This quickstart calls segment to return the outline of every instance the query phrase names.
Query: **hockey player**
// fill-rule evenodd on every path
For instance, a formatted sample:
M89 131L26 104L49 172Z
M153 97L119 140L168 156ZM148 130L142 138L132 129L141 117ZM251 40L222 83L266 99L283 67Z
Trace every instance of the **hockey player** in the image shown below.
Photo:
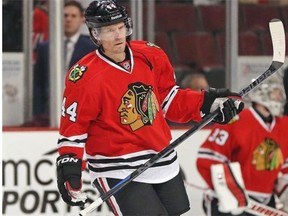
M288 186L288 141L287 137L288 125L288 120L287 116L280 117L283 112L283 106L285 99L285 95L283 89L283 85L278 82L270 82L263 84L257 89L250 93L249 97L252 106L244 109L239 115L239 119L226 125L214 125L210 134L207 139L201 146L198 153L197 164L198 170L211 190L204 194L203 206L207 215L250 215L244 211L250 198L266 205L275 208L277 199L276 195L281 196ZM227 164L235 164L237 161L240 165L241 169L233 175L230 174L231 167L227 169ZM220 163L223 171L212 172ZM288 202L287 198L284 204L288 207ZM232 206L234 198L237 201ZM236 188L230 185L238 185ZM245 189L242 192L237 189Z
M132 33L132 23L124 7L112 0L92 1L85 12L86 21L92 40L100 47L95 51L85 56L68 72L62 106L62 112L58 145L60 155L57 159L57 180L59 190L64 201L71 205L83 205L86 200L85 194L81 193L81 169L85 166L82 159L85 152L93 185L102 193L107 191L149 159L168 145L171 139L170 130L164 118L180 122L185 122L191 120L201 120L200 110L206 115L221 104L221 112L214 120L218 122L226 123L243 108L243 103L236 99L226 98L230 96L240 96L225 89L210 89L206 91L198 92L190 90L181 90L176 86L172 67L165 53L157 46L148 42L127 40ZM189 204L183 181L179 172L179 166L176 153L174 151L161 159L152 167L139 176L114 196L109 199L109 204L115 215L179 215L189 210ZM227 97L221 100L217 97Z

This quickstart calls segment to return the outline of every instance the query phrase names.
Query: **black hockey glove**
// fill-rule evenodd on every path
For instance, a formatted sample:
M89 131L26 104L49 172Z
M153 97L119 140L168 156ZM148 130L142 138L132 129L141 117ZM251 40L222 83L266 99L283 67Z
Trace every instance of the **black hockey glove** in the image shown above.
M232 92L228 89L224 88L218 89L213 88L209 88L209 89L205 91L204 100L201 109L202 113L205 115L209 114L210 112L214 112L217 108L221 108L219 113L213 120L214 122L222 124L227 124L231 119L242 111L244 107L244 103L239 100L240 99L232 98L228 98L231 97L236 97L241 98L241 97L238 93Z
M57 186L63 200L68 204L72 206L84 206L85 202L87 201L87 197L86 194L81 192L82 183L81 178L81 172L82 160L75 157L75 154L71 153L72 154L66 154L58 157L56 161L57 171Z

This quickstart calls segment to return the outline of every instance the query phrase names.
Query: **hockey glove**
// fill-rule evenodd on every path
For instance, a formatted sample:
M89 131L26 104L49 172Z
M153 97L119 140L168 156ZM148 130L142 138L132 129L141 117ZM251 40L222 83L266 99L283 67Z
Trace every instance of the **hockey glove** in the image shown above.
M209 89L205 91L204 100L201 109L202 113L205 115L210 114L208 113L213 112L220 107L220 111L218 115L213 119L213 121L221 124L227 124L231 119L242 111L244 107L244 103L242 102L238 99L232 98L227 98L230 97L236 97L241 98L241 96L237 93L232 92L228 89L224 88L220 89L210 88Z
M68 204L72 206L84 206L85 202L87 201L87 197L86 194L81 192L82 183L81 178L81 172L82 160L75 157L75 154L71 153L72 154L66 154L58 157L56 161L57 171L57 186L63 200Z

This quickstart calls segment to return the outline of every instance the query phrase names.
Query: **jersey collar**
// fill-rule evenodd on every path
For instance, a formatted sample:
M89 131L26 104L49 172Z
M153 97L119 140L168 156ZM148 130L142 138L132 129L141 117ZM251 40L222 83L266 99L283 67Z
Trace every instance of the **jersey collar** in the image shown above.
M127 44L125 49L127 49L130 55L131 66L131 70L130 71L125 69L125 68L122 67L114 61L105 55L100 51L99 50L99 49L96 50L96 54L99 55L97 56L107 63L113 67L118 69L124 72L128 73L132 73L134 66L134 61L133 54L131 49Z
M249 109L254 117L266 131L271 132L273 129L275 125L275 117L273 117L271 124L266 124L259 114L251 107Z

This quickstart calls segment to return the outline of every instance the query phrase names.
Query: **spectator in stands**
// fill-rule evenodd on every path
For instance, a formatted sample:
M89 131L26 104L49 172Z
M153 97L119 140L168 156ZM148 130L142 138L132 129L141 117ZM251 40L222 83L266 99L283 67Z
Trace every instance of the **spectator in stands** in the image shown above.
M86 54L96 49L96 45L91 41L88 35L82 35L80 32L80 28L84 21L83 9L81 4L76 1L67 1L64 6L64 29L65 37L64 39L66 48L65 53L66 58L65 61L65 65L67 70ZM49 59L49 43L45 42L38 44L37 49L37 53L38 57L36 63L34 73L34 97L33 114L34 114L32 126L49 126Z
M243 110L239 115L239 119L226 125L214 125L211 133L199 149L197 163L198 170L208 185L211 190L204 194L203 206L206 213L213 216L220 215L226 216L235 215L249 216L250 214L243 212L247 203L247 195L251 199L268 206L276 208L276 200L274 192L281 198L288 195L288 141L287 137L288 117L285 116L281 117L283 113L283 106L285 95L283 89L282 83L271 81L262 85L249 94L252 106ZM218 177L213 175L212 170L216 167L212 165L218 164L225 170L231 170L227 168L227 164L236 164L233 162L239 162L241 168L236 172L234 176L230 176L229 172L218 172ZM225 182L229 182L229 186L238 184L240 186L242 177L246 188L245 193L238 193L236 200L239 201L238 206L233 206L230 201L235 199L231 194L235 194L235 189L231 189ZM288 208L287 197L283 204ZM242 171L242 176L239 180L235 181L241 174ZM229 211L225 204L229 203ZM245 199L239 200L237 200L238 197ZM243 207L239 204L243 202ZM222 179L222 183L218 182Z
M204 73L198 66L198 65L194 63L190 63L187 68L184 69L180 72L182 73L179 79L180 79L180 88L184 89L188 88L196 91L207 90L209 87L209 85ZM189 122L184 124L180 124L173 122L170 121L166 119L167 123L171 126L188 126L195 125L196 122L192 121Z
M175 69L175 71L177 83L182 89L189 88L196 91L201 91L202 89L205 90L209 88L208 80L207 79L204 71L196 62L192 62L186 65L186 66Z
M49 17L48 13L49 5L49 0L38 0L37 2L36 0L36 5L34 9L33 16L33 40L32 38L33 44L33 60L34 64L36 60L36 51L37 45L41 42L47 41L48 40L49 32Z
M204 74L205 73L195 72L194 73L190 73L185 76L181 82L181 88L189 88L194 90L197 91L205 90L209 88L209 85L207 80Z

